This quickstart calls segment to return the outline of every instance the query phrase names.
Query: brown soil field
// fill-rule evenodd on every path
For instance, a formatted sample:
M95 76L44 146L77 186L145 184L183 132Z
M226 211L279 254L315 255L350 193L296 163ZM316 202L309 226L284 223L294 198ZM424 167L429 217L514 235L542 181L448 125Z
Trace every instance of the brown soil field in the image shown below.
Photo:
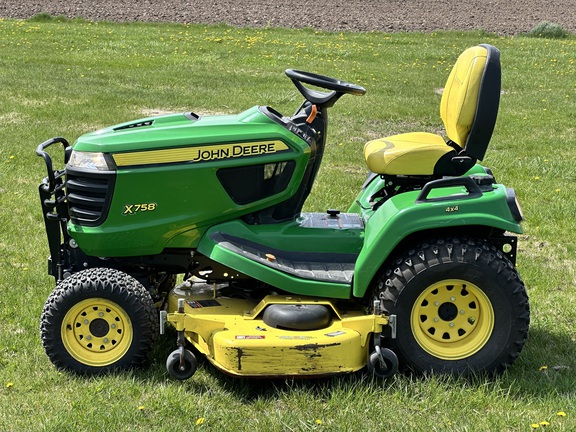
M529 31L537 24L544 21L556 23L572 33L576 33L576 0L375 0L317 0L313 1L291 0L218 0L214 1L148 0L2 0L0 4L0 17L25 19L42 12L69 17L82 17L89 20L169 22L192 23L225 23L236 26L263 27L311 28L334 31L382 31L386 32L409 31L461 30L478 29L503 35L511 35Z

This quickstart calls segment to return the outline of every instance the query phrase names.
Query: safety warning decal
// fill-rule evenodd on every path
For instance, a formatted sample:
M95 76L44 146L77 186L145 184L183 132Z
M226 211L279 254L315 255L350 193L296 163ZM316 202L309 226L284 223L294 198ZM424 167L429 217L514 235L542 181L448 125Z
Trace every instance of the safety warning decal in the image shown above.
M254 340L265 339L265 336L263 335L236 335L235 338L237 340Z

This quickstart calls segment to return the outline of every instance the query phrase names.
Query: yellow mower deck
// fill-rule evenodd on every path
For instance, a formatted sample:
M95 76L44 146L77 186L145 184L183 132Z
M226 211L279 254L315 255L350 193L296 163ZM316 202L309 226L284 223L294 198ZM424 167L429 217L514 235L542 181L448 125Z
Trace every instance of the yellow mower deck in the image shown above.
M189 290L176 289L171 292L168 302L167 320L197 349L217 368L231 375L246 376L321 376L358 371L368 363L368 342L372 333L380 333L389 320L384 315L366 315L365 310L339 310L331 300L294 296L267 296L259 302L248 300L216 297L213 293L193 293ZM274 304L297 305L324 305L332 311L332 319L327 327L317 330L286 330L268 326L262 319L262 312L269 306Z

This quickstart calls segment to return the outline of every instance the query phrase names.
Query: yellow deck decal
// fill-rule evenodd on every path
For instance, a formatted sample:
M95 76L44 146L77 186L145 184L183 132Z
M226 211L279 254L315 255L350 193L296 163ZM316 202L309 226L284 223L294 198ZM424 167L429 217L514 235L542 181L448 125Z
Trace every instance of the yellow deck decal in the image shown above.
M276 153L289 150L289 148L284 142L277 141L253 142L226 144L158 150L113 154L114 160L118 167L128 166L161 164L191 162L201 162L218 160L223 159L247 157Z

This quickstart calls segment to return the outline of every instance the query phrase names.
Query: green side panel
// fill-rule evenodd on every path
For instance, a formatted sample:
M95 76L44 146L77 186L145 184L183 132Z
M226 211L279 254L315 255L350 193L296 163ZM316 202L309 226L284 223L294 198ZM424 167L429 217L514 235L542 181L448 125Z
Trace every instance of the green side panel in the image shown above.
M449 197L452 199L433 202L416 202L419 192L410 192L392 197L374 212L365 209L363 217L367 220L366 225L364 247L356 262L353 285L353 296L363 297L374 277L384 261L404 238L411 234L434 229L467 226L486 226L516 233L522 233L520 225L514 220L506 200L506 188L498 183L492 191L483 193L480 197L470 198L466 196L464 188L458 187L443 188L430 195L429 198ZM359 202L363 205L368 202L366 196L361 196Z
M306 226L307 213L303 213L302 217L294 221L273 224L255 225L247 224L241 220L236 220L213 226L206 234L206 236L219 232L241 238L247 241L267 246L274 249L297 252L337 253L360 254L364 239L364 227L338 229Z
M310 147L306 142L266 116L255 107L235 116L208 116L194 121L182 114L154 118L150 126L147 119L105 129L80 137L73 147L77 151L103 152L115 156L138 155L133 160L146 162L136 165L124 164L117 168L115 184L106 220L96 227L69 224L69 232L85 253L93 256L110 257L150 255L161 253L165 248L195 248L206 231L210 226L270 207L289 199L298 190L310 156ZM283 190L258 200L239 204L226 191L217 175L218 170L283 163L293 164L294 170ZM279 142L282 150L269 153L256 153L226 158L218 156L208 160L171 163L161 159L154 164L155 151L188 152L196 147L207 148L211 146L261 142ZM249 187L257 187L257 183L247 180L244 175L238 182L244 182ZM144 160L149 151L152 157Z
M364 228L346 229L314 228L301 226L301 221L270 225L249 225L237 220L214 226L208 230L198 246L198 251L216 261L259 280L294 294L307 295L332 298L350 298L351 288L350 284L325 282L300 278L275 269L250 259L240 254L223 247L214 240L217 234L223 234L240 238L247 242L256 243L264 248L268 247L272 250L279 250L295 252L358 254L362 249Z

